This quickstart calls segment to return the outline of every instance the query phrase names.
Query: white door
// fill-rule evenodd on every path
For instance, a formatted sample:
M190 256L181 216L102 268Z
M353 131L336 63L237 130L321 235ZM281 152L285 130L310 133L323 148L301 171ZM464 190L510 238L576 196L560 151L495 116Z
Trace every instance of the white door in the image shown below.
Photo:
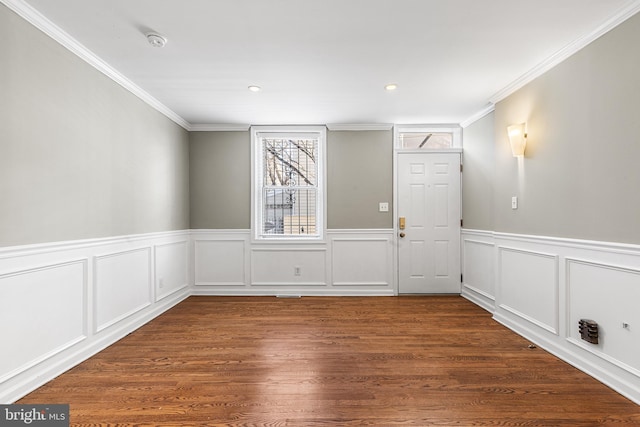
M397 189L398 195L398 255L399 293L460 293L460 248L461 214L460 153L431 153L398 153Z

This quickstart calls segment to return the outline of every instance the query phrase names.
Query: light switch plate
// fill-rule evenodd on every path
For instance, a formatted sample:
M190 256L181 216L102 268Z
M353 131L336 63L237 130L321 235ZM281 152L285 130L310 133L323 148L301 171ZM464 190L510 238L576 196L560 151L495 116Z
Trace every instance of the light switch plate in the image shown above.
M511 200L511 205L512 209L517 209L518 207L518 200L517 196L513 196Z
M389 203L387 202L380 202L379 205L379 212L388 212L389 210Z

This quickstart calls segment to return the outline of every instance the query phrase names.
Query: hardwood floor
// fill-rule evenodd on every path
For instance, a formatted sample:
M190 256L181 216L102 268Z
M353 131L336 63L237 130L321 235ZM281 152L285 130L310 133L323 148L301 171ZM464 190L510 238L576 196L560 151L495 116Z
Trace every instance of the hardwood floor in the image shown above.
M530 343L492 320L490 314L458 296L429 297L306 297L299 299L280 299L268 297L192 297L115 344L22 399L19 403L70 403L72 426L361 426L565 426L640 425L640 407L590 377L540 349L528 347Z

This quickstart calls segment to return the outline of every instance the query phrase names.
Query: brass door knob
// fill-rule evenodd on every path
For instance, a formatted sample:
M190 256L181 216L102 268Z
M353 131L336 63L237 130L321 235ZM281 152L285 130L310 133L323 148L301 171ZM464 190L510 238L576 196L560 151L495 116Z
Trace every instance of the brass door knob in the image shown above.
M402 238L406 237L405 236L405 233L403 232L402 232L398 235Z

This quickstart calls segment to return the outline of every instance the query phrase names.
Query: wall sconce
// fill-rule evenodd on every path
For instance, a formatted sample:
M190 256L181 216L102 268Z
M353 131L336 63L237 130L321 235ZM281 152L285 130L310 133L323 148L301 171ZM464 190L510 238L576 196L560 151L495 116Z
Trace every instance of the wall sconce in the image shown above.
M526 123L517 124L511 125L507 127L508 134L513 156L516 157L523 157L525 151L527 134L525 130Z

